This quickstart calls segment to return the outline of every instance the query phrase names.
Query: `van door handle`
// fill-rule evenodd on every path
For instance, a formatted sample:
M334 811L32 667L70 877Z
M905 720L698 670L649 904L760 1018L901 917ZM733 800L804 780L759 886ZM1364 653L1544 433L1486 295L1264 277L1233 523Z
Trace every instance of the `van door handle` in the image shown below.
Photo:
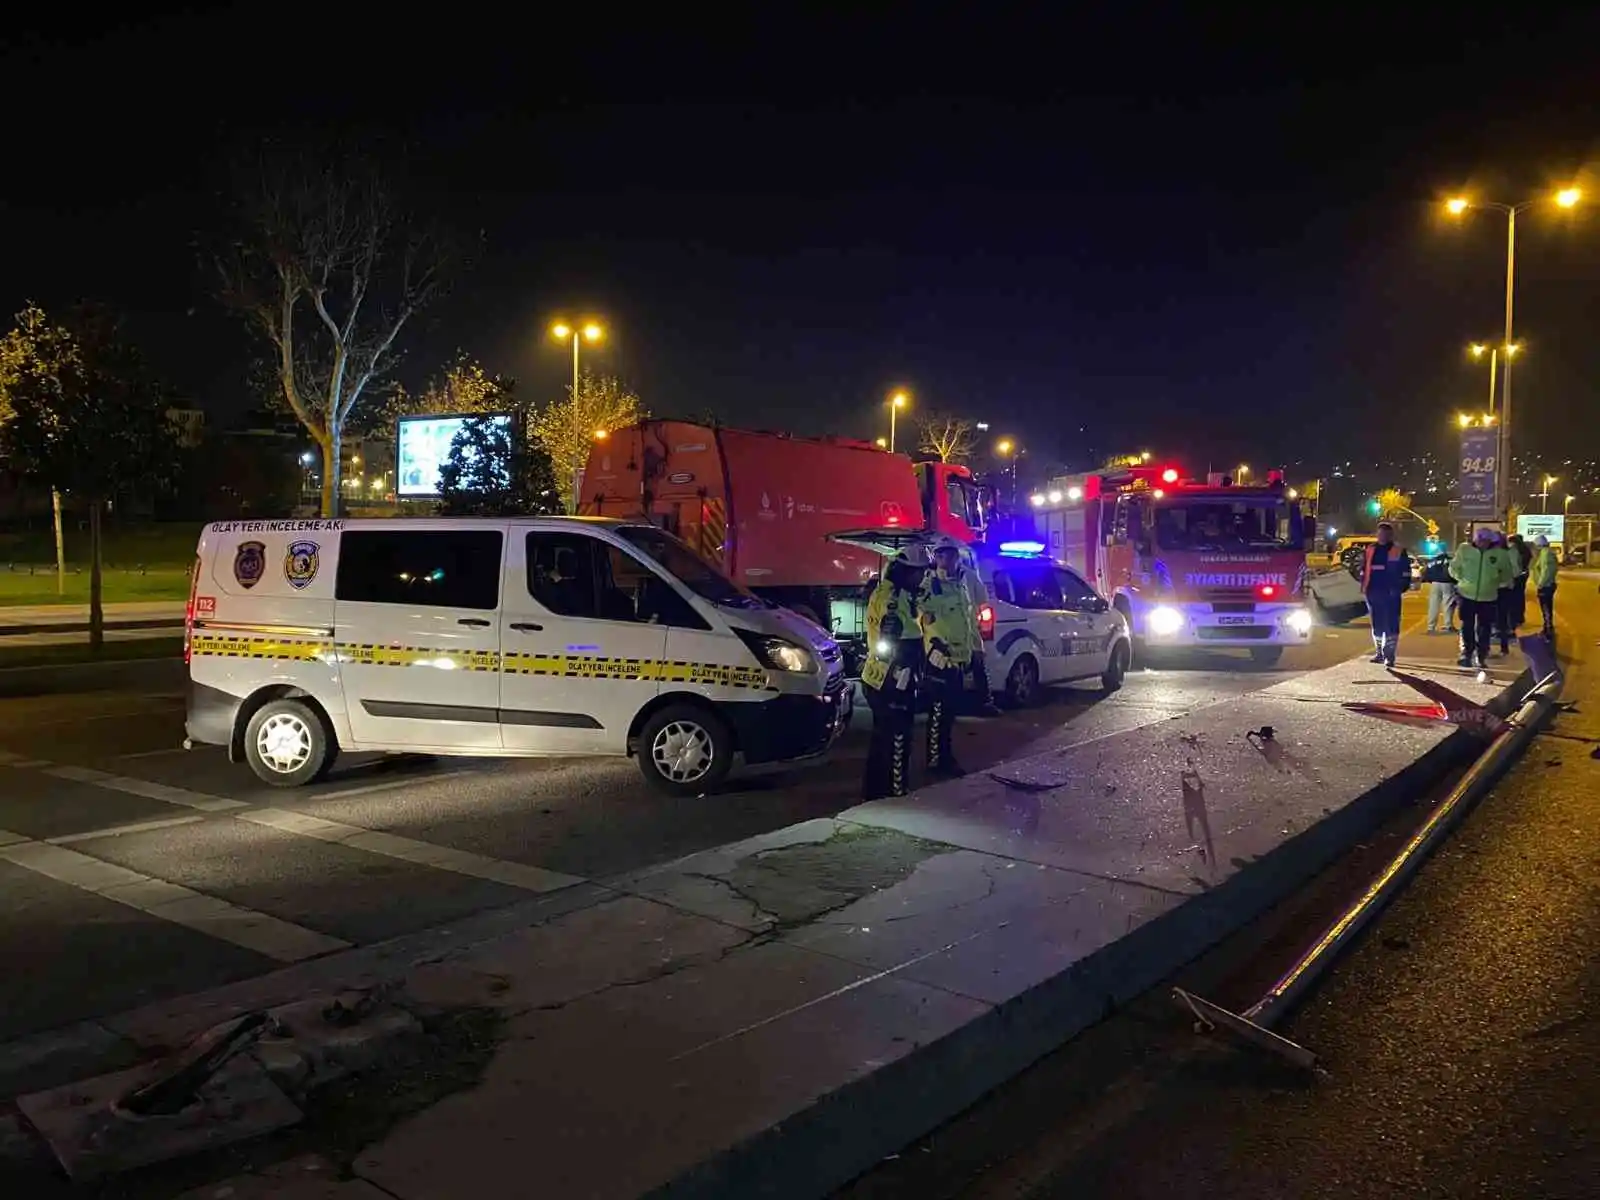
M544 628L541 624L529 622L519 622L508 625L510 629L521 632L542 632Z
M462 618L458 620L458 624L464 626L478 628L485 628L491 625L491 621L487 619L477 618Z

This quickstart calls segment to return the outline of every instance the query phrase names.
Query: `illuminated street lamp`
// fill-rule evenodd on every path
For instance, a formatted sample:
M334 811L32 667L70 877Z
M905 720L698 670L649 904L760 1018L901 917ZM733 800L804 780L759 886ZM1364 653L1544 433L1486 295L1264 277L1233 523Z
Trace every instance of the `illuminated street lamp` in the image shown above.
M582 342L597 343L602 340L604 333L603 327L594 321L584 323L581 327L558 321L551 326L551 334L556 340L565 342L570 338L573 360L573 398L576 402L580 378L580 347Z
M1549 490L1551 485L1559 480L1559 476L1546 474L1543 478L1543 486L1540 494L1541 498L1541 513L1548 513L1548 504Z
M882 436L880 436L875 439L875 444L880 448L887 449L889 444L888 439Z
M903 391L896 391L887 400L890 418L887 448L892 454L895 450L896 442L897 414L909 404L909 395Z
M1512 397L1510 359L1513 344L1513 302L1514 298L1516 218L1518 213L1532 208L1539 202L1531 200L1511 205L1476 200L1463 195L1449 198L1445 206L1447 213L1454 217L1462 217L1471 209L1488 209L1504 213L1507 218L1507 237L1503 344L1508 352L1502 379L1502 401L1500 407L1500 433L1497 459L1502 469L1496 471L1496 510L1502 514L1506 512L1506 480L1512 453ZM1556 192L1551 198L1556 206L1563 209L1573 209L1582 199L1581 189L1570 186Z
M1242 484L1250 472L1250 467L1246 464L1240 464L1236 470L1236 478L1238 482Z
M1563 514L1564 518L1569 511L1572 503L1575 498L1574 494L1568 494L1564 497Z
M1011 486L1011 501L1015 508L1018 483L1018 461L1024 452L1014 438L1001 438L995 445L995 455L1001 459L1010 459Z

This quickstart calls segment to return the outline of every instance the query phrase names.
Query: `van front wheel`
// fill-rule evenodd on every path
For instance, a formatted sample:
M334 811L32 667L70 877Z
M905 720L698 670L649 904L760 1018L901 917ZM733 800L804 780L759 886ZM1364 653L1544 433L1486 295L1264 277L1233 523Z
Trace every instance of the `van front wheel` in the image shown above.
M651 717L639 735L636 752L641 772L652 787L672 796L695 796L712 790L725 778L732 764L733 740L727 725L710 711L695 705L670 705Z
M299 700L280 699L268 702L254 713L247 725L244 740L245 759L254 773L267 784L279 787L294 787L309 783L321 777L332 764L335 752L332 738L320 714Z

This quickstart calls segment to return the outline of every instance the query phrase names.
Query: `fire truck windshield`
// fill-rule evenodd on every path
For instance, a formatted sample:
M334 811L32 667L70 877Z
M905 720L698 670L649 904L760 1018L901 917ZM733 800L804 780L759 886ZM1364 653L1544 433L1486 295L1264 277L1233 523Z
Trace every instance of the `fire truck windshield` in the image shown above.
M1237 498L1194 497L1170 500L1156 504L1154 513L1155 541L1159 548L1169 550L1304 549L1303 537L1296 505L1275 497Z

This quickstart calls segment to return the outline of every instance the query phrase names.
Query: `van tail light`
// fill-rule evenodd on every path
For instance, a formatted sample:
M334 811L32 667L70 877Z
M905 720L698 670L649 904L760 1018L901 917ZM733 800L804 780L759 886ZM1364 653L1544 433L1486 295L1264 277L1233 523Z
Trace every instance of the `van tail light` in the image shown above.
M992 605L986 603L979 606L977 610L978 626L981 639L985 641L993 641L995 632L995 613Z
M196 599L201 572L201 559L197 557L191 573L191 584L185 611L183 647L183 661L187 665L191 662L192 652L192 644L196 607Z

